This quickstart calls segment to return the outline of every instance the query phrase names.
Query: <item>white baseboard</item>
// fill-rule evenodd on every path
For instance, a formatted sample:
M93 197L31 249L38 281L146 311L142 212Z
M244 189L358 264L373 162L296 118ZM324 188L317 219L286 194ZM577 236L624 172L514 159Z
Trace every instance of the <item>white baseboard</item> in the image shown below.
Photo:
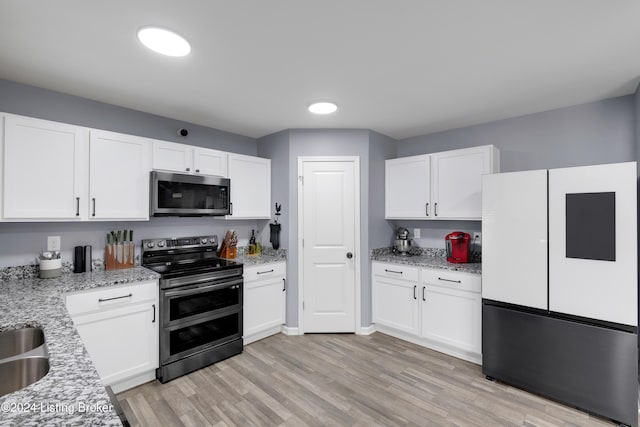
M142 373L126 379L118 381L106 385L110 385L114 393L119 393L156 379L155 370Z
M377 331L376 330L375 324L371 324L371 325L364 327L359 327L356 331L356 335L370 335Z
M267 337L281 332L281 326L275 326L261 331L248 336L243 336L243 345L247 345L253 342L261 340Z
M482 355L478 353L465 350L453 347L444 343L438 342L427 338L419 337L382 325L376 325L376 330L384 334L388 335L437 351L475 364L482 365Z
M298 327L291 327L284 325L283 324L281 332L285 335L292 335L290 336L297 335L302 335Z

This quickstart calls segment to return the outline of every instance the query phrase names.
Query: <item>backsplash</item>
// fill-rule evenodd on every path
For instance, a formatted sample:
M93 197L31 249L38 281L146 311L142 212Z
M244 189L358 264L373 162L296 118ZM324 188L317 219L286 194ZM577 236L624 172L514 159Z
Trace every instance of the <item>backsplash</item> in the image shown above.
M19 280L25 278L34 278L39 276L39 267L36 265L22 265L20 266L11 266L0 269L0 281ZM281 248L277 250L267 247L262 247L262 255L271 257L275 260L286 260L286 250ZM104 259L92 259L92 265L93 271L103 271L105 267ZM73 273L73 262L62 262L62 274ZM243 262L244 251L249 248L247 246L238 247L238 260ZM135 256L135 265L138 266L140 265L139 255Z
M5 267L0 270L0 281L18 280L18 279L39 277L39 269L38 265L23 265L19 266ZM101 271L105 269L103 259L92 259L92 267L93 271ZM73 273L74 266L72 262L62 262L62 273ZM137 256L134 264L139 265L139 257Z
M438 248L424 248L413 246L409 251L410 255L421 256L446 257L446 249ZM392 247L386 247L384 248L377 248L371 250L370 256L375 257L379 256L390 255L394 253Z

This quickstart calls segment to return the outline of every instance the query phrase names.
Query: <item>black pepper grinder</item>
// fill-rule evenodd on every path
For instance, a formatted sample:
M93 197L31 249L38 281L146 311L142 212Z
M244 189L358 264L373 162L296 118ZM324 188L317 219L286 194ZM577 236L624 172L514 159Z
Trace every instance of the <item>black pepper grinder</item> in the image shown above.
M73 272L76 273L82 273L84 269L84 247L82 246L77 246L75 247L74 248L74 267Z

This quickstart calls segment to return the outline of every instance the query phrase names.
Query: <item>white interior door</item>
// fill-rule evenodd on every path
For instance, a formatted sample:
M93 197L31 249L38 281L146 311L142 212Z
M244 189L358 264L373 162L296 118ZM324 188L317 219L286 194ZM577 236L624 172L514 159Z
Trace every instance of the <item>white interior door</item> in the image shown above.
M355 254L356 244L356 219L357 187L355 161L302 161L302 177L301 211L303 245L302 250L303 332L355 332L356 320L356 267L355 257L362 254ZM349 253L356 255L350 258Z

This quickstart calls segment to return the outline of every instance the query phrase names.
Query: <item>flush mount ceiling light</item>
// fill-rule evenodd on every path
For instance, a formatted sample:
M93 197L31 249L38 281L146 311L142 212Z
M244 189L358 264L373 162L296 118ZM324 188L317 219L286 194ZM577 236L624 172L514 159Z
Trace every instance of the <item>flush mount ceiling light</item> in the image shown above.
M309 105L308 109L311 113L318 114L330 114L335 112L338 108L336 104L329 102L317 102Z
M190 53L191 49L190 44L181 36L169 30L157 27L143 27L138 32L138 38L143 45L156 52L164 55L176 57L185 56Z

